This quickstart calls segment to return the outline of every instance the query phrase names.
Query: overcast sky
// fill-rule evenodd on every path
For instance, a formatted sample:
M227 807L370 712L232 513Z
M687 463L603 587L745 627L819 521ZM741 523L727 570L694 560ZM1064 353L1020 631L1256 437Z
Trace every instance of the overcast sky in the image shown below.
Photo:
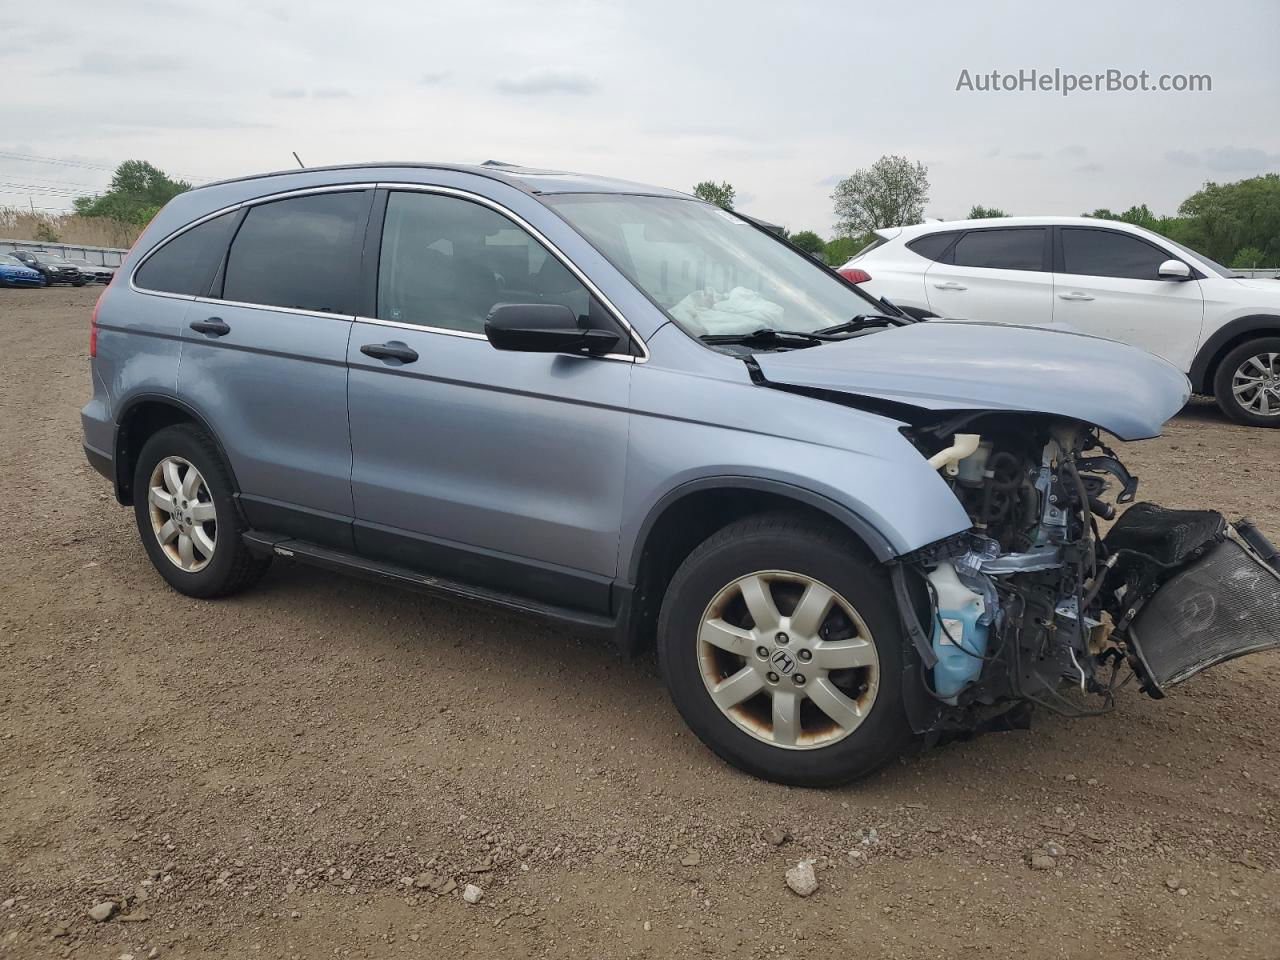
M1018 2L805 3L770 0L642 2L363 0L309 0L305 3L59 0L55 15L32 7L0 31L0 72L8 81L0 108L0 203L64 209L73 193L102 187L115 163L135 157L196 181L289 167L295 149L308 165L383 159L504 161L613 175L688 190L699 179L729 180L737 187L740 209L795 228L830 233L833 182L889 152L926 163L932 187L926 215L955 219L977 202L1020 214L1066 214L1143 202L1166 214L1206 180L1232 180L1280 169L1280 1L1243 0L1211 7L1160 2L1077 2L1050 7ZM1211 93L957 93L959 75L1056 68L1081 74L1107 70L1211 75ZM76 161L77 165L15 160L12 155Z

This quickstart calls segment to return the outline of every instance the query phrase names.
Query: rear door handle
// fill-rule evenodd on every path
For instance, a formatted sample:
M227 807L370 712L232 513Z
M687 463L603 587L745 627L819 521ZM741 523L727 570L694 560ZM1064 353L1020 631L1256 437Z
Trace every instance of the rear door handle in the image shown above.
M229 334L231 330L230 326L224 322L221 318L216 317L212 317L205 321L194 321L189 325L192 330L214 336L219 337Z
M403 363L411 363L416 361L419 357L418 353L402 342L395 341L379 344L367 344L360 347L361 353L374 358L389 360L397 360Z
M1093 296L1078 291L1074 291L1069 293L1060 293L1059 297L1064 300L1071 301L1091 301L1095 299Z
M954 281L948 281L941 283L935 283L934 285L937 289L944 290L962 291L967 289L967 287Z

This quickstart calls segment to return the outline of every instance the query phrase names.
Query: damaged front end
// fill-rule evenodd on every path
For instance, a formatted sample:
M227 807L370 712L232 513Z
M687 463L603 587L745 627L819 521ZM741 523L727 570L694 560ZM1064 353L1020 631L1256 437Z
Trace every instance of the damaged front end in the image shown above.
M1007 723L1026 712L1015 709L1033 704L1067 716L1096 715L1112 708L1116 689L1135 678L1146 693L1162 698L1170 688L1213 664L1280 644L1280 559L1264 536L1244 520L1231 525L1213 511L1177 511L1134 501L1138 484L1094 428L1076 421L1024 414L991 413L908 430L914 443L940 472L973 521L972 529L902 557L893 570L898 596L920 680L907 706L917 732L969 731ZM1116 518L1118 508L1128 507L1104 536L1101 527Z

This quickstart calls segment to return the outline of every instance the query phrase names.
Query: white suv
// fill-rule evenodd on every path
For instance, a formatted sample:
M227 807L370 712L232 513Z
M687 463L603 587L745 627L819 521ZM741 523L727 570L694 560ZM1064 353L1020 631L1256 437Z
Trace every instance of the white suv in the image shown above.
M877 239L840 269L842 275L918 316L1062 327L1139 346L1171 362L1188 375L1196 392L1215 396L1225 413L1241 423L1280 428L1280 280L1240 278L1206 257L1157 234L1126 223L1077 217L1013 217L930 223L876 230Z

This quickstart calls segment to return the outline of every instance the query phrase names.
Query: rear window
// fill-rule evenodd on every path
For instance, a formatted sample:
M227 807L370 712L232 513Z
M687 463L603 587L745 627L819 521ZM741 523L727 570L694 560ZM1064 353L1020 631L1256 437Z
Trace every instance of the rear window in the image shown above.
M206 221L178 235L155 251L142 265L135 277L135 284L142 289L196 296L207 294L215 272L225 250L236 215L233 211Z
M362 236L369 203L368 191L315 194L264 203L250 208L233 241L228 255L222 299L236 302L340 314L355 313L360 251L357 238Z
M1044 244L1045 230L1040 228L980 230L968 232L956 243L953 260L955 265L996 269L1039 271L1044 269Z
M940 260L956 236L956 232L944 232L925 235L909 242L905 245L915 253L927 259L936 261Z

